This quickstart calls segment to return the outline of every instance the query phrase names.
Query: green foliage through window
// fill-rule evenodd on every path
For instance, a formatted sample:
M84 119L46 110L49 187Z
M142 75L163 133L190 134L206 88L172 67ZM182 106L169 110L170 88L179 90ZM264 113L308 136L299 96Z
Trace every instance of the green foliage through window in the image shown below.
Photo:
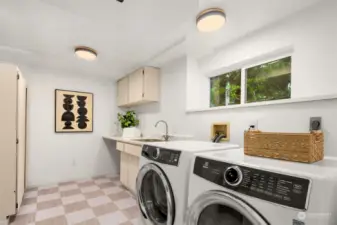
M246 69L246 84L242 85L241 82L241 69L210 78L210 107L233 105L241 103L241 88L245 88L242 93L244 93L246 98L245 103L249 103L285 99L289 99L291 96L291 57L288 57L259 65Z
M229 105L240 104L241 92L241 70L237 70L235 71L211 78L211 93L210 100L211 98L210 106L212 107Z
M247 98L246 102L248 103L255 102L275 100L283 99L287 99L291 97L291 57L281 59L277 60L246 69L246 82L247 92L246 94Z

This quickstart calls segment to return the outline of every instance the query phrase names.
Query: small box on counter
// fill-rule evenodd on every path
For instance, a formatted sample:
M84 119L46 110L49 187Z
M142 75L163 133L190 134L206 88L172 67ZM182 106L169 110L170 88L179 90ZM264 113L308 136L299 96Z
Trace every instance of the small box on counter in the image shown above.
M316 162L322 160L324 156L324 136L322 131L313 131L310 133L282 133L262 132L258 130L249 130L244 132L244 151L246 155L255 156L278 159L297 162L310 163Z

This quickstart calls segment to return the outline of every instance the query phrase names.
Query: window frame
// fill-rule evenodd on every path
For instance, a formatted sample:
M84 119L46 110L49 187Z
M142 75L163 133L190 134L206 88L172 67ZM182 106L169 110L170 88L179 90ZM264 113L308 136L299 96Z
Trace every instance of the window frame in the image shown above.
M248 103L247 100L247 70L251 68L265 64L282 59L290 57L292 61L293 55L291 54L283 54L285 55L280 55L277 57L273 57L266 60L261 61L242 68L241 71L241 79L243 75L244 76L244 80L241 80L241 87L243 87L241 94L244 98L245 99L241 99L241 103L248 104L259 103L257 102L252 102ZM262 102L267 102L276 101L274 100L270 100L266 101L259 101ZM292 66L291 68L291 77L292 75ZM290 94L290 98L287 99L291 99L292 94ZM281 99L275 99L278 100L283 100ZM242 101L243 100L245 101Z
M247 69L274 61L282 59L289 57L293 60L293 54L288 52L288 53L284 54L280 54L274 57L268 57L261 60L256 60L251 63L242 64L242 66L238 66L238 63L236 66L232 66L226 67L223 69L219 69L217 72L218 75L215 75L209 76L209 81L214 77L221 76L221 75L226 73L230 73L237 70L241 70L241 93L240 104L236 104L239 105L247 105L260 103L262 102L266 103L283 100L288 100L292 99L292 89L290 94L290 98L286 99L280 99L264 101L247 103ZM211 99L209 99L209 108L213 108L211 109L222 107L230 107L228 106L217 106L211 107ZM293 65L292 63L291 72L291 78L293 74Z
M227 72L222 73L219 75L213 76L208 78L209 82L209 107L212 108L228 106L239 105L241 105L242 101L241 103L242 97L241 98L242 90L242 72L241 68L237 68L239 69L234 69ZM212 101L211 103L212 96L211 98L212 92L212 81L210 81L214 78L220 77L238 71L240 71L240 103L236 104L223 105L215 106L212 107L211 105Z

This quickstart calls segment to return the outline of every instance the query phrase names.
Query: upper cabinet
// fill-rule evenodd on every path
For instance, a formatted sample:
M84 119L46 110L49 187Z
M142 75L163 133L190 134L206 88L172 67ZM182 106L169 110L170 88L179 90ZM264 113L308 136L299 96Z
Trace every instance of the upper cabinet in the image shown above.
M143 97L144 89L144 79L145 73L143 74L144 69L140 69L129 75L129 87L128 91L129 95L129 103L136 103L142 101Z
M118 106L120 106L128 104L128 97L129 93L128 92L129 78L127 77L125 77L123 78L117 82L117 102Z
M139 69L132 73L128 76L123 78L117 82L117 98L118 106L123 106L127 107L135 105L138 105L151 102L155 102L159 101L159 76L160 70L156 68L150 67L145 67L140 69Z

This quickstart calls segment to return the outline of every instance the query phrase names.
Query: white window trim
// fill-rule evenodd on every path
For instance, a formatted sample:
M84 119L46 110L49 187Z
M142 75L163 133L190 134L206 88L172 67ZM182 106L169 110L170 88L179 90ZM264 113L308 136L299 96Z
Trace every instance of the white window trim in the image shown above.
M233 105L226 106L212 107L203 108L195 109L190 109L186 110L187 113L200 112L209 111L224 110L240 108L245 108L263 106L279 105L284 104L300 103L327 100L333 100L337 99L337 92L336 94L326 95L319 95L311 97L303 97L287 99L280 100L266 101L261 102L249 103Z
M247 94L246 90L247 85L246 81L247 77L247 70L253 67L257 66L271 62L282 59L290 57L293 58L293 54L289 54L289 53L287 54L283 54L276 57L270 58L271 59L261 61L257 63L252 64L246 67L242 68L241 72L241 76L242 76L244 76L244 80L242 77L241 78L241 82L242 82L243 79L245 83L241 83L241 86L241 87L245 87L241 89L241 104L251 104L253 103L248 103L246 102L247 98ZM290 98L287 100L292 99L292 90L291 88ZM244 101L242 101L242 96L244 97ZM280 101L278 100L270 100L273 101ZM291 71L291 77L292 75L292 69ZM255 103L259 103L257 102L252 102Z
M247 69L243 68L241 70L241 98L240 105L242 105L246 104L247 93L246 92L246 84L247 86L246 79L246 70Z
M253 63L248 64L247 66L243 66L240 68L235 67L231 67L231 68L235 68L237 69L232 69L228 71L228 66L226 69L227 72L224 72L219 74L215 76L209 77L209 80L214 77L217 77L237 70L241 70L241 91L240 104L227 106L209 107L210 109L223 107L230 108L235 108L235 106L241 106L241 107L247 104L253 104L269 102L280 101L282 100L276 100L248 103L246 102L247 98L247 93L246 88L247 84L246 82L247 76L246 71L247 73L247 69L264 64L274 61L289 57L293 57L292 53L286 52L288 53L279 54L279 55L262 60L257 60ZM287 100L292 99L292 92L289 99L283 99L283 100ZM264 105L270 105L268 104L261 104ZM209 98L209 104L211 100ZM221 70L224 71L226 71L225 70Z
M242 68L249 68L262 64L279 59L291 56L292 58L293 56L294 50L292 46L285 46L285 47L273 50L267 53L264 53L260 55L249 58L249 57L240 61L233 63L205 73L205 76L210 78L219 76L223 74L231 72L236 70L240 70Z

